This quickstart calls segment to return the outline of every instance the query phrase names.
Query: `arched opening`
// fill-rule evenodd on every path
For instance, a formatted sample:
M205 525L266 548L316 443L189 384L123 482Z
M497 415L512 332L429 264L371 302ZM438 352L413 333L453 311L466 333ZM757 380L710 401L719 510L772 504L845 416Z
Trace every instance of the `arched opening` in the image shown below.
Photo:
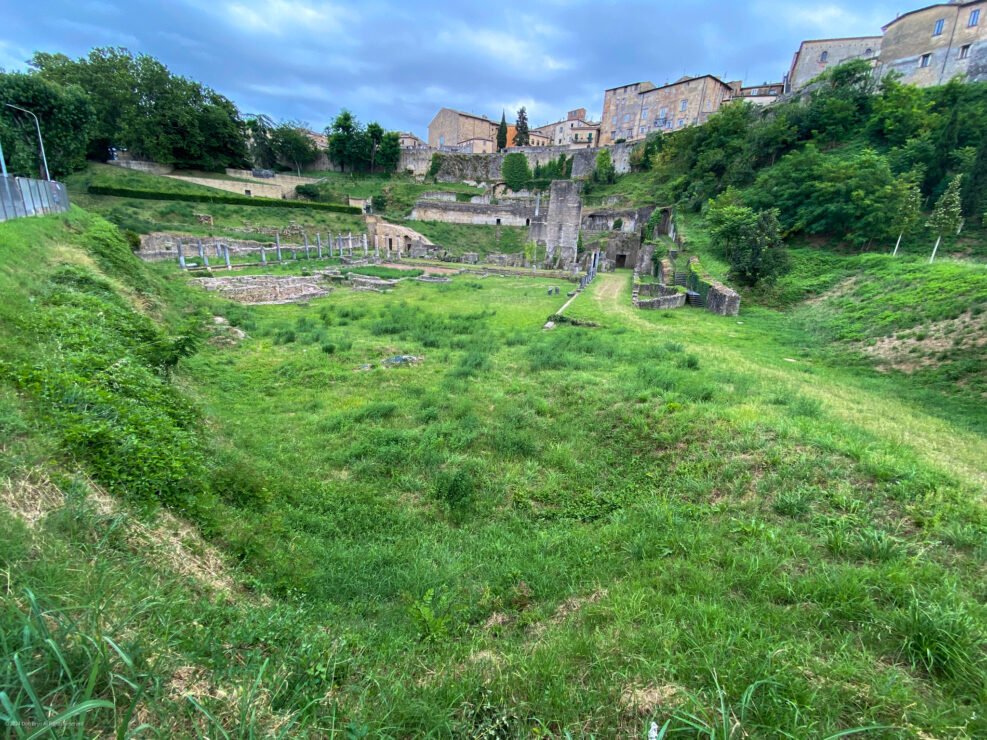
M502 219L498 218L496 220L496 225L499 226L501 225L501 220Z
M530 226L530 218L526 218L525 221L525 226Z

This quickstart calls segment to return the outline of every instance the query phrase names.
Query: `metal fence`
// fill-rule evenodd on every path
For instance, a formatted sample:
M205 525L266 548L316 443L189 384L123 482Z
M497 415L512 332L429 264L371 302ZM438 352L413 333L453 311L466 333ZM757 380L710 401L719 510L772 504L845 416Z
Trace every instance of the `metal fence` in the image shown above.
M58 182L11 176L0 176L0 222L22 217L65 212L69 209L68 193L65 185Z

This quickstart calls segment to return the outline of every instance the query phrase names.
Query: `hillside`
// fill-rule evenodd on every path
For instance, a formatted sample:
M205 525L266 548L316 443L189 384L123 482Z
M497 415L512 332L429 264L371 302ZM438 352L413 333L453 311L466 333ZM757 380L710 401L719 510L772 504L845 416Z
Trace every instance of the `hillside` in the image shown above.
M790 276L736 320L701 311L637 312L630 307L629 274L602 275L565 313L596 325L539 330L566 298L547 295L547 279L458 276L445 285L402 281L389 294L338 289L306 304L250 307L228 303L190 286L172 264L142 265L112 225L75 207L70 215L0 223L0 424L3 430L0 558L9 580L2 612L3 690L21 721L61 716L83 734L108 734L145 724L161 734L416 735L645 734L652 720L687 733L735 721L750 735L827 736L853 727L893 727L896 736L979 736L986 732L985 590L987 569L983 406L962 401L982 391L982 369L965 368L962 394L941 393L941 378L878 373L843 356L902 333L937 336L943 321L975 327L987 280L981 268L946 262L918 275L920 262L806 249ZM400 353L424 358L414 366L387 368L381 361ZM923 301L925 279L937 300Z

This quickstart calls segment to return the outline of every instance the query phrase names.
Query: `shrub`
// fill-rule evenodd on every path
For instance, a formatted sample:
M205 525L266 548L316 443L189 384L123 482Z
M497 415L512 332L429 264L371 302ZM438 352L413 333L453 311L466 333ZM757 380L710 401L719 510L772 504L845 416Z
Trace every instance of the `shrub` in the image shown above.
M528 184L532 177L527 158L525 155L519 152L514 152L505 156L502 166L502 177L508 188L514 191L518 191L523 189Z

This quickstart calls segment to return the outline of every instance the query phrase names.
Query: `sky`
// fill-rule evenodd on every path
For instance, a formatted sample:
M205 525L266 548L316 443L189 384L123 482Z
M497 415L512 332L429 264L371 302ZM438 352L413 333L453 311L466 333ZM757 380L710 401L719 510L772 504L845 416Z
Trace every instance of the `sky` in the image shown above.
M232 99L244 113L265 113L276 119L299 121L320 132L344 107L364 122L377 120L386 128L426 135L428 123L441 106L498 118L504 110L512 123L518 108L525 106L533 127L562 119L568 110L583 108L598 121L604 89L647 79L658 86L686 75L710 74L751 84L780 81L802 39L880 34L880 27L900 14L926 5L916 0L687 0L640 2L561 0L441 0L433 3L416 0L160 0L0 0L0 69L22 70L35 49L78 57L99 46L121 46L157 57L176 73L196 79Z

